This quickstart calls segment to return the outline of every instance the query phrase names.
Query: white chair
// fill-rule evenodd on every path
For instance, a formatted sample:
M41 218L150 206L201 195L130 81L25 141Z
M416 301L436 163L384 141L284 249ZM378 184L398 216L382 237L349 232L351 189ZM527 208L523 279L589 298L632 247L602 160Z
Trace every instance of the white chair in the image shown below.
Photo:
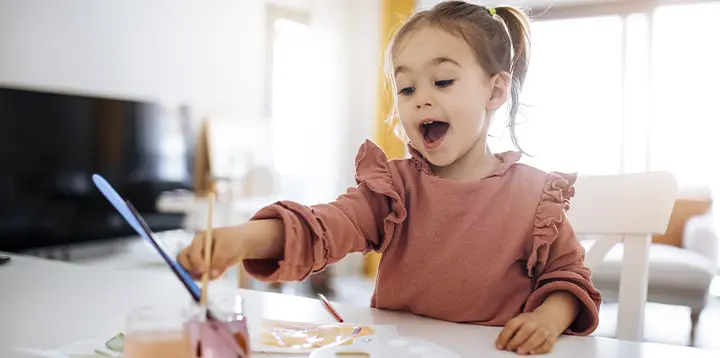
M682 306L689 308L690 327L688 343L693 346L702 311L711 303L710 290L713 280L718 273L718 248L719 244L718 235L713 223L712 192L707 186L680 186L665 235L654 235L649 251L649 267L647 301L668 305ZM594 285L602 293L604 302L617 302L622 265L624 246L622 243L614 246L600 265L594 268L592 279ZM594 239L581 240L583 246L588 247L594 244Z
M624 248L618 302L619 307L618 312L616 338L625 340L642 341L645 306L647 298L649 269L649 251L652 235L665 233L678 189L677 181L671 173L658 171L632 174L592 176L580 176L575 186L576 196L571 200L568 218L579 237L586 235L599 235L593 246L587 249L585 262L589 268L594 269L600 265L607 254L616 244L623 242Z

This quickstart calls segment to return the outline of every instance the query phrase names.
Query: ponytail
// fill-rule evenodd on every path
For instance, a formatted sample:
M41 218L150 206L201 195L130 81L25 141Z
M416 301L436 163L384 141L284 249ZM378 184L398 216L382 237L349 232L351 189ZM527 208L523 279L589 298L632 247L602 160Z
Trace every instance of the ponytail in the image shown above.
M511 140L514 146L522 151L519 146L517 135L515 129L520 102L519 99L527 73L529 65L531 44L530 37L530 26L527 16L521 11L516 8L507 6L499 6L494 8L494 12L504 23L508 32L512 46L513 53L512 57L510 70L511 78L511 100L508 118L508 126L510 130Z

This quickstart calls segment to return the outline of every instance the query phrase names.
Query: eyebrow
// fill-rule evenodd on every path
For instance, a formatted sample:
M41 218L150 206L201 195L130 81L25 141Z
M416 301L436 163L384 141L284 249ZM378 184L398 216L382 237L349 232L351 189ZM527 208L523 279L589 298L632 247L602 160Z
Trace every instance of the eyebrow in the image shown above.
M459 67L462 67L458 62L449 58L445 57L439 57L434 59L429 62L430 65L438 66L443 63L448 62L453 64ZM400 65L402 66L399 66L395 69L394 74L396 75L401 72L408 72L408 68L405 66Z

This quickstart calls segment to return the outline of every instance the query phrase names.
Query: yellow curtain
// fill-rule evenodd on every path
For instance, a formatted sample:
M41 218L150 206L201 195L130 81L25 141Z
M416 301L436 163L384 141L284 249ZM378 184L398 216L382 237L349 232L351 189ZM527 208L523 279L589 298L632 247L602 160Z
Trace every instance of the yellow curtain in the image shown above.
M387 116L391 109L392 105L392 94L387 89L384 73L381 68L378 96L379 94L377 118L375 125L375 142L383 149L390 159L405 157L406 150L406 146L394 133L393 129L386 122ZM416 11L416 0L381 0L381 9L380 24L381 28L380 39L381 53L384 55L393 31L397 30L402 23ZM370 277L375 277L380 258L380 254L371 253L366 256L365 265L365 273Z

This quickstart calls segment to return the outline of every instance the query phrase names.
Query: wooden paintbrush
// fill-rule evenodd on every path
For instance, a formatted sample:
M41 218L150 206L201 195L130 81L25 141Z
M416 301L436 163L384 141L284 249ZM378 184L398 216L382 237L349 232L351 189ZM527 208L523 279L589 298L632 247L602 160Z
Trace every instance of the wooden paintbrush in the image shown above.
M211 191L208 195L208 199L207 229L205 235L204 256L204 260L206 269L202 277L201 298L201 306L207 307L208 291L208 286L210 277L212 253L213 241L212 229L213 229L212 223L213 213L214 195Z

